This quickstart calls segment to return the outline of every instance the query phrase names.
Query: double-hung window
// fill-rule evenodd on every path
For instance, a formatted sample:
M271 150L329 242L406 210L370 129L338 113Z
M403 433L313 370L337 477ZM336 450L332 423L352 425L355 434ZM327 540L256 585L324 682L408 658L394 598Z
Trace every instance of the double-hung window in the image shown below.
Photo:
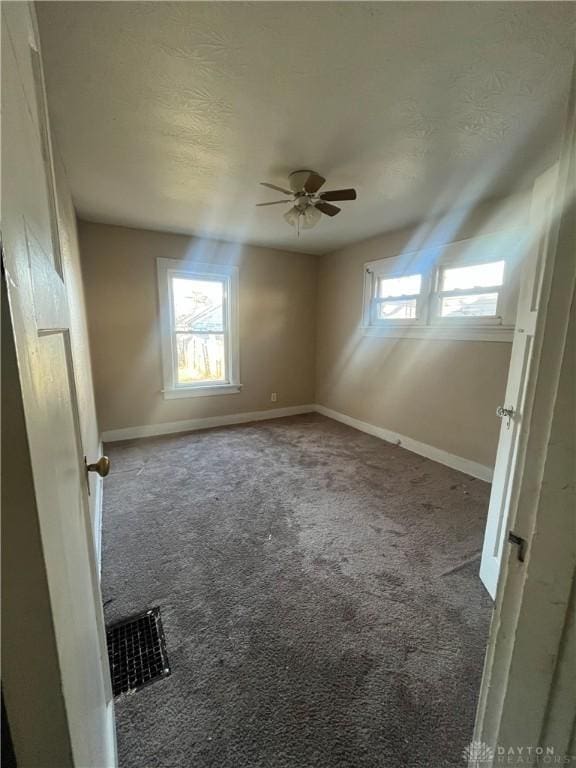
M437 277L438 283L433 311L438 319L482 320L499 318L499 307L505 272L505 261L501 259L494 261L488 261L465 266L440 266Z
M366 335L401 337L429 337L510 341L512 337L517 296L518 236L516 232L516 247L512 246L510 237L486 236L450 244L439 248L382 259L365 264L363 327Z
M157 259L160 308L161 334L164 388L164 398L192 397L202 395L228 394L240 391L238 340L238 270L234 266L180 262L170 259Z
M375 321L416 321L421 317L422 303L422 274L397 274L390 273L376 276L376 294L374 298Z

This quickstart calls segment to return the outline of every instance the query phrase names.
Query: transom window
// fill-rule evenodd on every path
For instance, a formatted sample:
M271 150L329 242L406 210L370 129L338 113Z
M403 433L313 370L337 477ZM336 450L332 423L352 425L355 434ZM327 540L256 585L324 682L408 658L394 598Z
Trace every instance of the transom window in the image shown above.
M449 338L487 338L497 340L509 340L514 321L517 286L512 284L510 259L501 253L506 250L493 237L487 237L464 241L430 251L383 259L365 264L365 281L363 326L368 334L377 335L421 336L425 331Z
M213 394L226 394L239 391L238 372L237 313L237 269L233 267L197 264L193 266L183 265L170 259L158 259L158 271L161 317L161 328L164 380L164 395L169 398Z

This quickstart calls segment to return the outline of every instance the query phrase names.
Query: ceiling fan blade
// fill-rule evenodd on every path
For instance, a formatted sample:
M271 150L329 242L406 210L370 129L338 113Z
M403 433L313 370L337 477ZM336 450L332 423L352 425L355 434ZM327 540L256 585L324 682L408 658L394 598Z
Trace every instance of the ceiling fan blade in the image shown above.
M304 185L304 191L312 194L318 191L326 181L323 177L316 173L311 173L308 177Z
M294 194L293 192L272 184L264 182L260 182L261 185L266 187L283 193L292 197Z
M332 217L338 214L341 210L340 208L329 203L324 202L320 202L315 204L316 208L326 215Z
M292 201L286 199L282 199L284 200L280 200L271 202L267 202L256 204L256 207L268 206L273 205L280 204L284 204Z
M331 201L356 200L357 196L355 189L342 189L340 190L328 191L324 192L319 195L322 200Z

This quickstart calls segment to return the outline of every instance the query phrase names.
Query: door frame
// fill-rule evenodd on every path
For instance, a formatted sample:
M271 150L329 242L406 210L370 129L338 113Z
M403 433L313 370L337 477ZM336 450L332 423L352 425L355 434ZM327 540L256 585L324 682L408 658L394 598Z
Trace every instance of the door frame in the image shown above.
M518 490L517 473L522 470L529 427L527 416L532 410L534 392L532 370L539 363L542 339L536 336L538 313L546 297L543 288L543 276L547 255L550 231L549 214L555 202L558 174L558 162L535 179L532 189L526 247L522 264L522 277L517 300L516 325L511 353L506 390L502 405L496 410L501 422L480 566L480 578L491 597L495 599L506 543L510 509L514 508ZM498 412L502 409L512 409L508 414Z
M567 377L572 376L570 355L574 332L573 304L576 279L575 245L576 241L576 115L575 100L576 78L573 72L552 217L549 227L540 306L535 337L540 353L529 373L528 385L533 391L532 407L524 415L527 433L525 451L517 457L516 482L507 527L528 542L524 562L520 562L516 546L508 546L503 555L477 711L473 741L492 750L547 746L560 750L569 748L570 734L551 728L550 713L554 697L558 695L564 643L573 592L576 557L574 517L573 467L575 461L573 431L566 408ZM556 742L546 745L542 741L550 737ZM570 703L576 710L576 696ZM478 762L471 759L469 765L476 766ZM482 766L494 764L488 760Z
M3 553L2 564L2 636L3 694L17 761L30 765L73 766L78 759L70 725L75 714L62 674L63 659L72 658L57 633L67 623L56 620L49 570L56 560L47 552L37 480L38 458L30 426L38 421L30 404L41 400L31 387L28 367L28 338L22 334L21 304L17 291L31 293L32 285L14 266L25 264L31 272L29 238L24 249L14 248L14 226L9 228L10 217L2 210L6 252L2 251L2 439L3 453L2 514ZM32 129L26 140L41 155L51 244L60 289L54 304L69 311L61 254L63 233L57 211L58 197L49 119L47 110L42 59L34 3L24 2L2 7L3 42L13 59L8 65L18 81L17 90L30 115ZM70 413L74 428L78 475L78 529L86 540L85 572L94 608L85 614L96 623L93 633L88 625L80 625L81 647L85 650L87 637L97 641L102 678L103 700L100 730L103 760L107 768L117 766L114 707L107 656L105 629L85 477L76 379L67 323L37 330L37 337L49 336L53 330L62 335L70 365ZM90 714L97 709L96 683L91 690L85 689L86 709ZM38 313L41 303L27 302ZM2 157L9 151L3 136ZM77 734L86 732L75 724ZM29 235L25 222L21 231Z

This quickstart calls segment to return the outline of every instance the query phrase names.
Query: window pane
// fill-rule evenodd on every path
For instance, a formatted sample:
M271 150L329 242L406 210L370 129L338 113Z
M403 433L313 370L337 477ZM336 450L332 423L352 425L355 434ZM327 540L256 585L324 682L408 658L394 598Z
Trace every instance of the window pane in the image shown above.
M462 290L489 287L502 285L504 272L504 267L505 261L499 261L486 263L463 267L444 269L442 273L442 282L441 291Z
M177 380L179 384L187 384L217 381L225 381L227 375L225 361L225 351L224 334L208 334L176 333L177 351Z
M421 289L421 274L389 278L379 278L378 283L378 297L382 298L397 297L407 295L416 295L420 293Z
M417 299L406 299L408 300L379 302L377 305L377 318L380 320L392 320L417 319Z
M172 283L175 324L175 331L223 331L223 313L224 283L220 280L205 280L174 277Z
M495 316L497 309L498 293L487 293L485 294L475 294L471 295L443 297L441 301L441 317L476 317Z

